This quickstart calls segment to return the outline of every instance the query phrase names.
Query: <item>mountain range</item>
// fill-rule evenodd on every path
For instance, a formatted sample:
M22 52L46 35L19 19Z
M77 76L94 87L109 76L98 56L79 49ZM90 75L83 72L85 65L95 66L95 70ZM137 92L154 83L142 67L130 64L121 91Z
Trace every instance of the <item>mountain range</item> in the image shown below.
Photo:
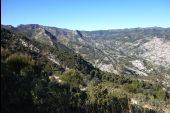
M110 72L115 74L132 75L140 75L144 76L153 75L165 75L165 76L170 74L170 28L153 27L145 28L118 29L109 30L87 31L72 30L59 28L55 27L44 26L36 24L30 24L26 25L20 25L15 27L8 25L3 27L25 35L31 39L33 39L41 43L44 43L53 46L58 42L64 45L73 51L81 55L84 59L93 64L93 66L98 68L104 71Z
M52 112L77 113L80 111L84 113L99 112L104 112L137 113L158 113L169 112L170 84L170 28L153 27L147 28L116 29L110 30L86 31L65 29L35 24L28 24L15 27L8 25L1 25L1 67L2 65L1 72L2 84L1 91L3 92L1 97L3 105L2 107L4 112L12 111L19 112L38 112L42 113L47 112L54 113ZM26 101L30 104L28 107Z

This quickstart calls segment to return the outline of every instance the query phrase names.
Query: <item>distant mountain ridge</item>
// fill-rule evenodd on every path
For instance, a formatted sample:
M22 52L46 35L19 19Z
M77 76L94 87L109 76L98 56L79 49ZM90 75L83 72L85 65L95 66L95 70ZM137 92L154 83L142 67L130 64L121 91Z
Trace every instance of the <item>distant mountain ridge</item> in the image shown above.
M80 53L84 58L95 66L99 68L104 71L111 72L117 74L131 74L144 75L144 76L156 74L157 75L162 74L168 75L170 72L170 28L153 27L145 28L118 29L109 30L87 31L72 30L53 27L39 25L37 24L29 24L27 25L20 25L16 27L8 26L2 26L4 27L23 34L27 36L31 39L34 39L42 43L45 43L53 46L53 44L59 42L77 53Z

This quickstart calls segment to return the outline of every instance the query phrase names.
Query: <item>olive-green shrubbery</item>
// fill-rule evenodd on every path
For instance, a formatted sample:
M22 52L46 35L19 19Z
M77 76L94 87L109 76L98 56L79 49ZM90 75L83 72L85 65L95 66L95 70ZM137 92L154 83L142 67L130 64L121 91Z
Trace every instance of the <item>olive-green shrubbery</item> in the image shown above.
M62 80L71 85L75 87L77 87L85 85L83 79L80 75L81 74L76 71L77 70L72 69L68 69L70 70L66 70L62 75L60 75L61 80Z

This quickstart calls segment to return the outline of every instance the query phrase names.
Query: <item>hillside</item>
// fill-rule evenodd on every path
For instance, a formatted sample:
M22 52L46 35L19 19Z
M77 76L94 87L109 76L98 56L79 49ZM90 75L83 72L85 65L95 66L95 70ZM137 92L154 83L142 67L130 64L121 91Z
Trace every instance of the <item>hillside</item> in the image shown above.
M165 76L170 74L170 50L170 28L161 28L157 27L147 28L137 28L127 29L109 30L89 31L85 31L71 30L52 27L45 26L35 24L31 24L27 25L21 25L15 28L10 26L5 27L14 31L27 35L30 39L34 39L42 43L45 43L52 46L56 43L59 42L63 44L71 49L75 52L78 53L85 59L91 63L96 67L104 71L111 72L117 74L123 74L132 75L130 74L146 76L151 75L163 75Z
M109 73L101 71L90 63L83 59L84 56L87 52L84 54L80 52L75 53L74 45L68 45L74 40L86 40L87 42L84 41L80 44L86 43L91 40L84 37L80 31L71 31L71 30L48 27L37 25L30 25L26 26L21 26L17 28L10 26L3 26L6 28L1 28L1 93L2 112L7 113L9 112L14 113L35 113L51 113L55 112L64 113L97 113L108 113L112 112L129 113L137 113L152 112L150 113L164 112L169 110L169 97L170 99L168 83L169 76L164 76L168 78L159 77L158 81L152 76L145 79L133 76L125 76L127 75ZM88 49L88 53L91 53L92 49ZM75 35L70 38L70 34ZM59 34L56 37L55 32ZM54 30L59 29L58 32ZM103 52L99 49L101 53ZM160 82L164 81L164 83Z

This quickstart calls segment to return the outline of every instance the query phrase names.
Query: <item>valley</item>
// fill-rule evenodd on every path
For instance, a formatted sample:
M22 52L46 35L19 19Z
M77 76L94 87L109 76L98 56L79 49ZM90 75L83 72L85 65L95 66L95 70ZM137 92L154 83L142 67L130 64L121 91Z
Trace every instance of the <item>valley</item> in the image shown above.
M156 113L169 112L170 92L170 28L162 28L158 27L148 28L139 28L125 29L109 30L87 31L72 30L34 24L14 26L6 25L1 25L1 65L3 66L1 76L3 83L2 91L3 90L4 105L3 110L6 111L6 109L11 104L7 102L8 98L16 97L19 100L13 102L18 102L16 108L10 108L17 111L22 104L27 109L32 108L28 112L63 112L67 113L69 111L70 113L84 111L85 113L104 112L136 113L137 112L142 113L146 112ZM28 106L19 99L26 96L29 102L30 106ZM19 88L12 92L13 88L11 84ZM5 96L8 88L9 95ZM25 93L24 91L24 87L28 87ZM13 76L14 81L9 77ZM21 68L20 65L24 65Z
M86 60L91 63L96 67L104 71L110 72L116 74L133 74L145 76L152 75L158 75L162 74L165 75L169 75L170 65L170 28L161 28L157 27L149 28L139 28L125 29L111 30L89 31L84 31L72 30L64 29L33 24L34 25L21 25L15 28L6 26L6 27L15 31L23 33L32 39L34 39L42 43L48 44L52 46L56 43L59 42L73 50L75 52L81 55Z

